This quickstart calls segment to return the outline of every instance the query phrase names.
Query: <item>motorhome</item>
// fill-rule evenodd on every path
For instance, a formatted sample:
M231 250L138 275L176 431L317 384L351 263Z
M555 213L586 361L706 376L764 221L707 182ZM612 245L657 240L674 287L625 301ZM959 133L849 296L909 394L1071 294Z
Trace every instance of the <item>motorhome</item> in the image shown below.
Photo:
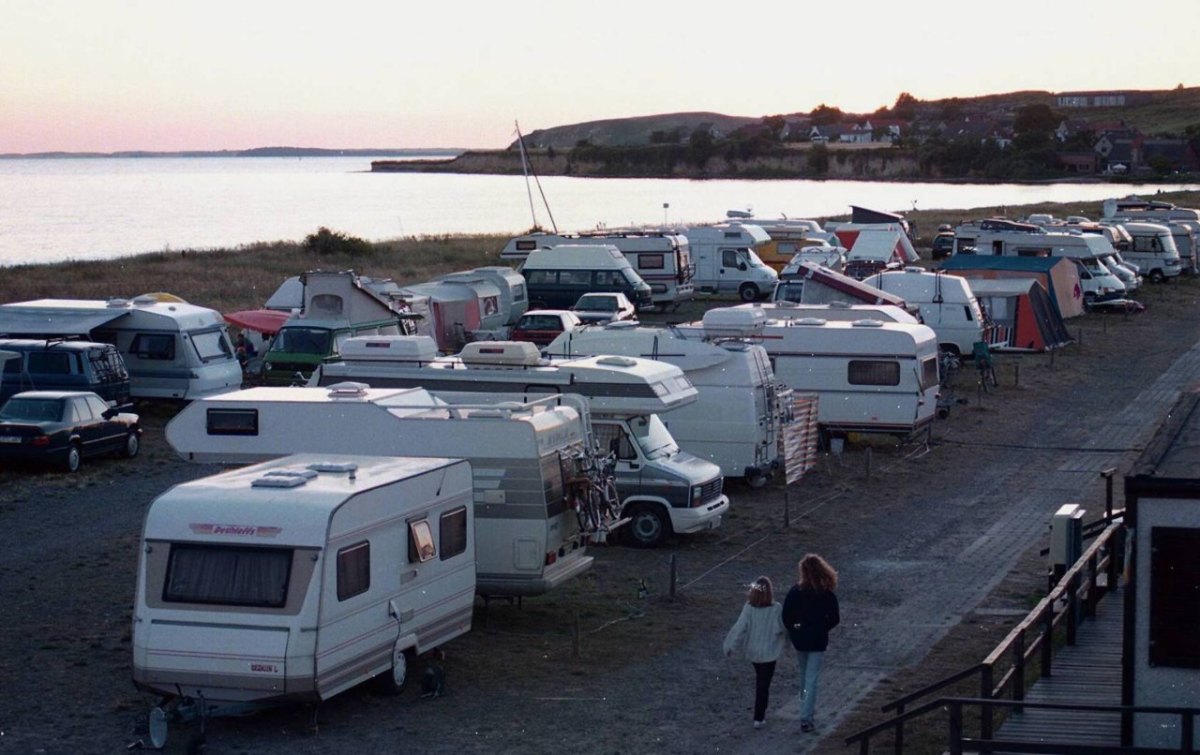
M1033 257L1063 257L1071 259L1077 266L1085 305L1090 306L1124 299L1127 292L1121 280L1109 270L1104 261L1113 256L1113 247L1104 236L1077 232L1055 232L1043 230L1040 226L1002 219L988 219L960 224L955 231L955 254L964 254ZM1175 275L1178 275L1178 261L1176 256Z
M717 335L760 340L771 360L776 378L794 390L819 395L819 422L827 437L851 432L882 433L908 437L928 428L934 419L939 388L937 336L928 326L868 319L850 322L819 319L770 319L762 309L717 308L706 312L702 321L677 326L687 336Z
M1176 224L1182 225L1190 230L1191 248L1180 245L1183 234L1177 231L1175 240L1177 249L1188 271L1194 273L1200 268L1200 209L1178 207L1172 203L1144 199L1134 196L1123 198L1106 200L1103 206L1103 215L1106 220L1117 222L1142 222Z
M416 314L399 295L399 289L392 281L358 276L352 271L335 272L314 270L299 275L301 307L290 315L272 339L263 357L263 382L273 385L289 385L306 379L321 361L338 358L341 342L354 335L416 333Z
M576 407L554 405L549 401L503 406L450 406L422 389L384 390L353 384L324 387L257 387L210 397L189 404L166 427L166 441L187 461L245 464L295 453L342 453L465 458L473 465L476 534L477 590L484 595L540 595L588 569L593 559L585 553L588 541L614 523L610 517L590 532L573 509L568 480L586 474L579 469L594 462L587 449L586 412Z
M939 349L958 356L970 356L977 342L998 343L1003 339L982 310L964 278L941 273L927 272L922 268L910 267L902 271L878 273L865 279L864 284L901 296L908 304L918 306L922 322L937 333Z
M1105 221L1106 224L1119 224L1131 236L1129 249L1121 251L1122 257L1137 265L1143 276L1156 283L1177 277L1182 273L1182 262L1170 228L1159 223L1116 221Z
M592 292L621 292L638 307L649 307L652 303L651 287L640 277L620 250L612 244L562 244L555 246L535 249L529 253L519 272L525 277L531 309L569 309L582 294Z
M568 234L532 233L510 239L500 253L501 259L518 264L523 264L529 253L537 249L567 244L612 245L621 251L637 273L650 287L652 304L659 308L674 308L694 298L694 287L692 281L694 270L688 239L682 235L666 232L636 231L607 231L590 233Z
M677 228L676 231L687 237L695 265L695 275L693 281L697 291L724 295L735 294L743 301L754 301L770 295L779 275L758 257L756 250L771 242L770 236L758 226L726 223L709 226L690 226Z
M202 718L285 702L320 702L373 678L395 692L406 683L409 655L427 652L470 630L475 590L475 539L471 466L463 460L346 455L294 455L176 485L155 499L146 513L140 544L132 632L134 684L162 699L150 719L154 746L165 745L167 719L192 714Z
M805 219L777 218L757 218L747 213L728 211L726 216L731 224L743 224L757 226L768 234L770 241L757 249L756 254L779 274L798 253L808 259L836 270L841 270L847 250L841 246L836 235L825 231L817 221Z
M55 338L76 337L91 341L114 344L120 352L130 378L130 394L133 398L190 400L239 387L242 381L242 370L220 314L214 310L178 301L160 301L156 296L144 295L131 299L92 300L44 299L0 305L0 335L12 337Z
M419 338L358 338L347 343L347 354L343 363L326 365L314 381L325 386L352 379L379 387L422 387L449 402L522 401L573 394L586 398L590 410L592 430L600 450L616 452L614 475L622 513L630 519L626 532L636 545L655 546L671 533L689 534L719 526L730 504L723 492L722 469L681 449L659 413L670 423L675 415L697 401L698 391L678 367L667 363L624 356L605 356L546 361L533 344L522 342L478 342L467 345L458 357L434 358L432 343Z
M0 349L14 356L0 364L0 404L16 393L28 390L58 390L91 391L113 406L123 406L129 403L131 381L123 359L114 344L54 339L0 339Z
M698 391L698 400L662 415L662 421L683 449L719 466L725 477L743 477L754 488L768 482L780 465L779 439L784 425L790 421L788 392L774 377L766 351L761 346L744 341L686 337L676 329L640 326L636 323L620 322L582 328L560 336L546 348L545 353L555 360L592 355L612 355L655 360L679 367Z

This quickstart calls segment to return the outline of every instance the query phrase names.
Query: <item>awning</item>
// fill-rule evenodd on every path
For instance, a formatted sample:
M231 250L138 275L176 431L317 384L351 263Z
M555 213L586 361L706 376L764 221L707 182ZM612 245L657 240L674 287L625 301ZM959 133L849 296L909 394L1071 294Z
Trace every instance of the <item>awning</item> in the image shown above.
M42 337L69 336L89 337L92 331L118 318L129 315L130 309L118 309L97 311L90 310L30 307L16 307L11 306L0 306L0 334L11 336L38 336Z
M259 309L234 312L223 314L224 319L229 323L240 328L262 333L268 335L274 335L291 316L289 312L269 309Z

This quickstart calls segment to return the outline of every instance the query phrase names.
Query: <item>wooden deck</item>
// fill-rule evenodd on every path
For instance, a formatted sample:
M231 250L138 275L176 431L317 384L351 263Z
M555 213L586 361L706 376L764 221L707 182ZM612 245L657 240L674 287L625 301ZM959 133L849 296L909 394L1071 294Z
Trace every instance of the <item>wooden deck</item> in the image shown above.
M1040 677L1026 693L1028 702L1117 706L1121 704L1121 661L1125 589L1117 589L1098 602L1096 618L1079 624L1076 645L1061 647L1055 652L1052 665L1053 677ZM996 733L996 738L1005 741L1069 743L1076 745L1120 746L1120 716L1116 713L1026 709L1008 717Z

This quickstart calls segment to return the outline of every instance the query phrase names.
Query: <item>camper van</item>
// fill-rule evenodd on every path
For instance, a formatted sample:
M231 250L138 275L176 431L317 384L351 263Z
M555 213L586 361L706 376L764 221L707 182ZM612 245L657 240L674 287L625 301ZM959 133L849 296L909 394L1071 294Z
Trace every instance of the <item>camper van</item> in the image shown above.
M1182 272L1182 262L1170 228L1159 223L1115 221L1102 221L1122 226L1131 237L1128 250L1121 250L1122 258L1137 265L1142 274L1152 282L1159 283L1179 276Z
M785 268L771 300L777 304L788 302L809 305L817 305L839 303L868 304L875 305L884 304L896 306L912 313L917 311L916 306L908 304L902 297L865 284L859 280L801 259L797 257Z
M112 344L83 341L27 339L0 339L0 350L14 354L0 366L0 404L16 393L29 390L55 390L88 391L95 393L112 406L124 406L130 402L130 377L119 351Z
M290 385L308 377L316 366L326 359L338 357L341 343L351 336L384 333L399 334L416 332L413 313L400 295L400 289L391 280L362 277L350 271L330 272L317 270L306 272L299 277L302 306L287 319L271 341L263 359L263 381L271 385Z
M1106 221L1119 222L1146 222L1160 224L1179 224L1190 230L1191 247L1181 246L1182 231L1175 231L1176 246L1186 272L1196 273L1200 266L1200 210L1192 208L1181 208L1171 203L1151 200L1145 200L1135 196L1122 199L1104 201L1103 212Z
M649 307L652 303L652 292L650 287L636 272L618 248L610 244L563 244L552 247L535 249L529 253L520 271L525 278L531 309L569 309L582 294L592 292L622 292L636 307Z
M719 294L737 294L742 301L754 301L770 295L778 279L778 274L758 257L755 251L771 241L770 236L758 226L727 223L710 226L692 226L676 229L688 239L695 266L694 285L699 292Z
M976 342L992 343L999 335L980 307L965 278L939 273L926 272L923 268L910 267L902 271L878 273L865 279L864 284L901 296L908 304L918 306L922 321L937 333L939 349L958 356L970 356Z
M625 533L637 546L652 547L671 534L692 533L718 527L730 504L723 492L722 469L682 449L667 427L675 415L696 402L699 392L676 365L621 356L580 357L549 362L528 342L478 342L467 345L458 357L434 358L432 345L420 337L352 339L342 363L325 365L313 381L325 386L352 379L379 387L423 387L448 402L530 401L536 398L576 394L587 400L594 437L601 452L616 452L614 476L622 514L631 519Z
M608 231L582 234L560 234L534 233L510 239L502 250L500 258L521 265L532 250L566 244L612 245L621 251L637 273L651 288L652 305L661 309L674 308L694 297L692 277L694 271L688 239L681 235L663 232L626 232Z
M465 460L320 454L290 456L176 485L155 499L146 513L139 552L132 634L134 685L164 700L152 715L151 735L157 748L165 745L167 718L232 714L283 702L320 702L375 677L387 691L399 691L407 679L409 656L429 651L470 630L475 590L475 537L471 467Z
M777 218L758 218L736 211L728 211L727 216L731 224L745 224L759 227L769 235L770 241L758 248L755 253L769 266L781 274L797 253L816 263L840 271L844 265L847 249L841 246L835 234L825 231L817 221L805 219Z
M769 319L763 309L718 308L707 311L702 321L678 326L687 337L720 336L759 339L770 357L776 378L794 390L818 395L819 424L827 437L852 432L883 433L909 437L929 428L934 418L939 388L937 336L928 326L868 319L850 322L819 319Z
M238 387L242 381L242 371L221 315L214 310L178 301L163 301L146 294L133 299L91 300L45 299L0 305L0 335L25 338L75 337L115 345L121 354L130 377L130 394L133 398L189 400Z
M183 459L197 462L250 463L295 453L342 453L465 458L472 463L475 491L477 590L482 595L518 596L542 594L588 569L593 559L586 555L586 543L596 535L603 536L615 520L610 517L586 532L565 482L587 474L580 469L594 462L587 452L586 412L546 401L502 406L448 406L423 389L382 390L351 384L320 388L298 387L259 387L213 396L191 403L166 425L166 440Z
M790 393L775 378L765 349L745 341L687 337L673 328L644 327L635 323L619 322L601 326L589 326L560 336L544 350L554 361L591 355L618 355L641 359L653 359L679 367L698 392L698 400L661 415L663 423L683 449L718 466L726 477L743 477L753 488L765 484L780 466L778 443L784 425L790 421L788 406Z

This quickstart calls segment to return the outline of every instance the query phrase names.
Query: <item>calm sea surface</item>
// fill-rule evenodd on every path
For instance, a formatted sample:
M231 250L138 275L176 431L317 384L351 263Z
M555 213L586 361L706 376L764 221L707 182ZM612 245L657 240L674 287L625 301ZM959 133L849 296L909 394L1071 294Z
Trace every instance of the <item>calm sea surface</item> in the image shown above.
M519 176L369 173L371 157L331 158L126 158L0 159L0 266L79 259L102 259L153 251L233 247L258 241L299 240L321 226L373 240L415 235L454 233L521 233L533 224L528 191L533 194L538 223L551 226L536 185ZM645 223L719 221L728 209L750 209L763 216L811 217L847 213L850 203L890 211L1024 204L1041 201L1102 200L1110 196L1197 187L1193 185L977 185L843 181L620 179L545 177L540 182L558 228L563 232Z

